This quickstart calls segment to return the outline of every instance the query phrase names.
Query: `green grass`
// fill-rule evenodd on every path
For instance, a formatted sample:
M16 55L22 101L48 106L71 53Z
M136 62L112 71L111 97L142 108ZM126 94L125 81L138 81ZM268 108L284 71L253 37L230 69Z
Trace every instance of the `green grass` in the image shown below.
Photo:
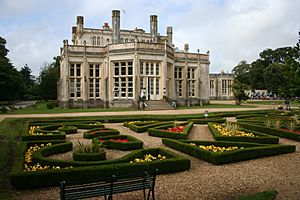
M254 104L269 105L273 105L274 102L274 106L278 106L280 104L283 106L285 106L285 101L283 100L248 100L246 104ZM290 106L295 107L299 107L300 105L300 103L296 101L290 101Z
M210 105L196 106L180 106L176 108L179 109L192 109L207 108L255 108L256 106L245 105L241 105L227 104L208 104Z
M10 158L10 148L16 146L12 144L16 141L17 137L18 136L22 134L24 129L24 119L6 119L0 122L0 199L10 199L10 193L8 184L9 174L8 164L15 158Z
M63 113L68 113L87 112L111 112L130 111L137 111L137 109L131 108L93 108L85 109L81 108L75 109L69 109L56 107L52 109L48 109L47 106L46 108L47 102L38 102L36 105L32 106L22 109L11 111L10 111L4 114L44 114Z
M235 199L236 200L274 200L277 194L277 191L275 190L271 191L267 191L261 192L255 194L242 196Z

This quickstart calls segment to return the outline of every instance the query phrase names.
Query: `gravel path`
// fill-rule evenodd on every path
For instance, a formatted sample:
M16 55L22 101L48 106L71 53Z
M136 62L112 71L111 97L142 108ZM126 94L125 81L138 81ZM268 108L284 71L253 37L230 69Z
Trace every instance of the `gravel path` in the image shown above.
M297 146L297 151L294 153L269 157L246 161L217 166L174 150L172 150L191 159L191 169L188 171L158 176L155 189L156 199L161 200L167 200L171 199L178 200L229 200L241 195L276 189L278 193L276 200L299 200L300 194L300 154L299 150L300 146L299 142L286 139L280 139L280 143L285 144L292 144ZM16 191L14 199L38 200L49 199L59 199L59 189L52 187L33 190ZM149 136L147 133L136 133L123 126L121 123L114 123L110 124L105 124L106 127L118 129L121 134L131 135L143 141L146 148L151 147L162 147L161 139ZM189 135L189 139L204 140L214 140L209 132L207 125L195 125ZM113 196L117 200L131 200L142 199L142 191L126 193ZM120 154L120 151L113 150L108 152L108 158L114 158L124 154ZM82 133L68 136L68 140L86 140L82 139ZM55 155L59 158L63 158L63 155ZM167 146L163 148L169 149Z

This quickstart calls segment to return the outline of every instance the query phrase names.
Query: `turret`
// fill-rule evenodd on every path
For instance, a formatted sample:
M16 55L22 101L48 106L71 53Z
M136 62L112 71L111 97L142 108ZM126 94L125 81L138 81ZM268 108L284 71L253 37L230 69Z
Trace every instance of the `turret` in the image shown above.
M184 45L184 52L188 53L189 49L189 45L190 44L186 43Z
M158 33L157 29L158 25L157 27L158 23L157 22L157 15L151 15L150 18L150 30L151 38L151 42L156 43L157 41L157 31Z
M167 33L168 43L171 47L173 45L172 38L172 36L173 32L172 27L168 26L170 27L167 27Z
M112 41L113 44L116 44L120 43L120 11L118 10L113 10L112 13Z

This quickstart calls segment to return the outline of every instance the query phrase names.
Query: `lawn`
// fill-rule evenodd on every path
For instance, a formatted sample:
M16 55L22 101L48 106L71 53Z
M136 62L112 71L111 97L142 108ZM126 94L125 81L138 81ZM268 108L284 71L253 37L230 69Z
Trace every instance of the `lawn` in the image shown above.
M278 106L280 104L284 106L285 105L285 101L283 100L249 100L248 99L247 104L256 104L269 105L273 105ZM295 107L299 107L300 105L300 103L296 101L290 101L290 106Z
M32 106L25 108L12 111L10 111L7 113L5 114L45 114L64 113L69 113L88 112L111 112L130 111L135 111L138 109L128 108L93 108L85 109L81 108L75 109L69 109L57 107L55 107L52 109L48 109L47 106L47 102L38 102L38 103Z
M242 105L226 104L208 104L210 105L196 106L181 106L176 108L179 109L192 109L207 108L254 108L257 106L246 105Z
M133 111L138 111L138 109L132 108L95 108L83 109L85 108L70 109L55 107L52 109L48 109L47 106L47 102L38 102L38 103L32 106L22 109L21 109L10 111L4 114L44 114L65 113L69 113L90 112L114 112ZM196 106L181 106L176 108L179 109L190 109L209 108L255 108L255 106L246 105L242 105L238 106L233 104L208 104L210 105Z

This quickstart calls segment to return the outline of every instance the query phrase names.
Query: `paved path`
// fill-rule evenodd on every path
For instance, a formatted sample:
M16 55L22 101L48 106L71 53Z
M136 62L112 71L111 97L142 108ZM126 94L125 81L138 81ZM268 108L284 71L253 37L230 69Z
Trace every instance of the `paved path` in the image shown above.
M199 109L193 108L194 109L189 109L167 110L163 110L141 111L133 111L111 112L90 112L70 113L66 113L44 114L11 114L7 115L3 114L0 115L0 121L1 121L6 118L25 118L56 117L69 117L90 116L111 116L116 115L114 116L127 115L159 115L186 114L196 114L203 113L206 111L210 112L208 113L215 112L237 111L252 110L259 110L272 109L272 106L268 105L253 105L257 107L253 108L203 108L199 107ZM228 105L229 104L233 104L233 102L231 101L226 101ZM220 103L224 104L224 101L220 101ZM246 104L249 105L251 104Z

